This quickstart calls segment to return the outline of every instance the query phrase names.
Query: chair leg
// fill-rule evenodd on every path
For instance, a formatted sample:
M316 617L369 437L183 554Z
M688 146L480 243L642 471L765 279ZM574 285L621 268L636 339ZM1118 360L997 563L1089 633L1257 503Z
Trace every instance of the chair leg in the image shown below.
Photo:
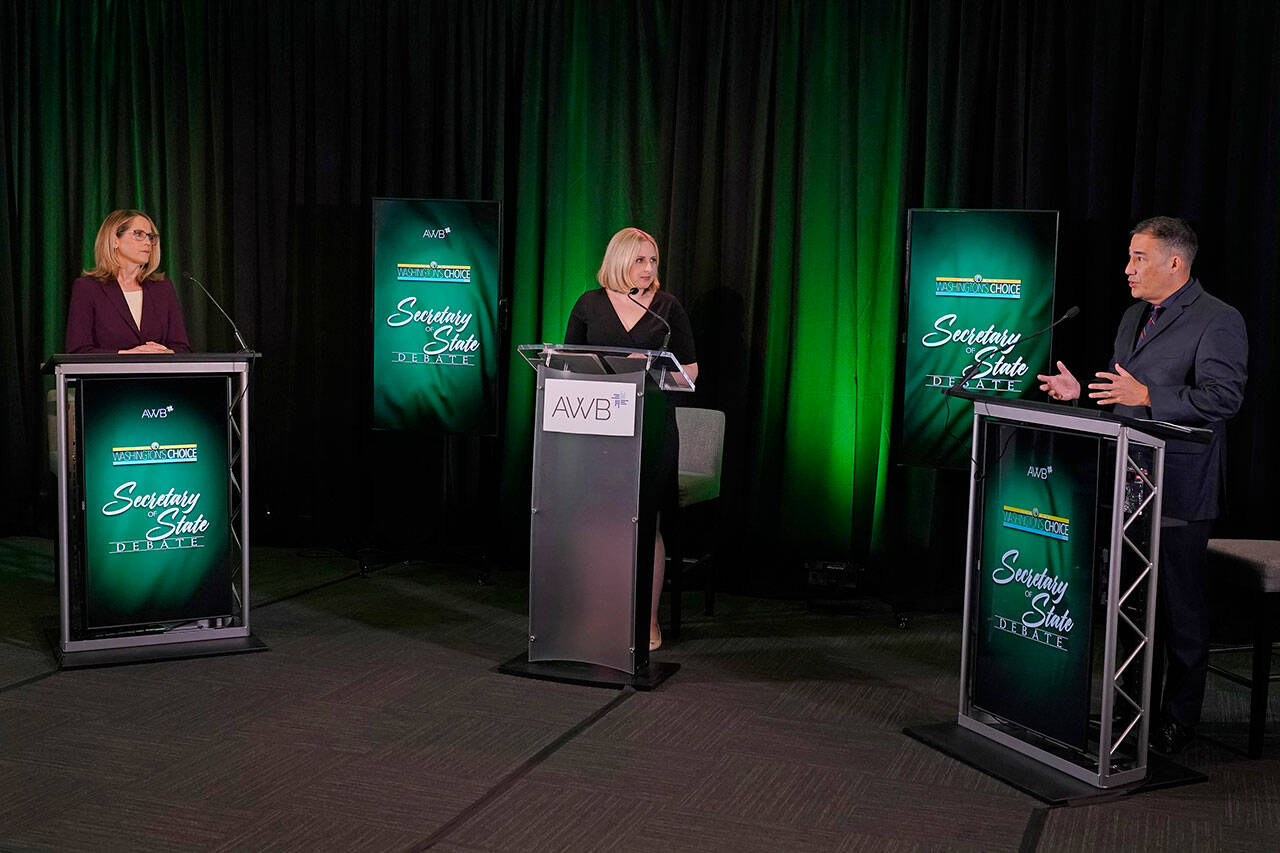
M1280 593L1259 595L1255 615L1248 753L1251 759L1261 757L1267 714L1272 652L1272 626L1277 614Z

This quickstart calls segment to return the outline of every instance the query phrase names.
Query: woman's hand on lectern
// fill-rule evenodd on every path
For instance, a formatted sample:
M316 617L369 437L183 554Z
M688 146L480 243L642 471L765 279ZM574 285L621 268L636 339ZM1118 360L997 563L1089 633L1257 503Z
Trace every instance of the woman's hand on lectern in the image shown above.
M148 341L145 343L132 348L118 351L119 354L136 353L173 353L173 350L159 343L152 341Z

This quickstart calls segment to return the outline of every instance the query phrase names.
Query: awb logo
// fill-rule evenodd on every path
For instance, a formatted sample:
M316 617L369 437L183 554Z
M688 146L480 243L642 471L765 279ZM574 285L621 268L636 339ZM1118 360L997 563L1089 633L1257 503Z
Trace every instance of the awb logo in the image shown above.
M599 397L589 399L581 396L575 397L564 396L557 399L554 406L553 414L575 419L605 421L612 419L613 406L610 399Z
M451 227L446 227L442 229L425 229L422 236L423 239L445 239L451 232Z
M174 407L170 404L169 406L150 409L143 409L141 419L148 419L165 418L174 411Z
M610 382L591 380L578 381L557 379L548 379L545 384L543 406L543 431L601 435L632 436L635 432L635 386L630 383Z
M1042 467L1030 466L1027 472L1027 477L1035 478L1043 480L1047 480L1053 471L1053 467L1051 466Z

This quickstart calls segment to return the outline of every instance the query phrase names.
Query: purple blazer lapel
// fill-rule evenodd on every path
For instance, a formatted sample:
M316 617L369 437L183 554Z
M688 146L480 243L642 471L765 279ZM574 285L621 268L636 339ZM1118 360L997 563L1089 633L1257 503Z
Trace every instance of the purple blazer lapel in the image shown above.
M143 281L143 300L141 316L142 323L139 331L143 342L150 340L162 340L164 336L162 332L161 321L165 311L165 306L161 305L161 290L155 286L155 282Z
M141 331L134 319L118 283L114 279L101 284L105 298L112 306L126 326L141 336ZM146 300L144 295L143 315L144 323L146 318Z

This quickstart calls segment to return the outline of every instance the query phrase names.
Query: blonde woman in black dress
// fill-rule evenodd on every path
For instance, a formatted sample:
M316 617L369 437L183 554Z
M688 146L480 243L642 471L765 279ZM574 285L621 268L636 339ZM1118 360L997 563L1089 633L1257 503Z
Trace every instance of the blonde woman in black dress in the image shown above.
M601 287L583 294L572 309L565 334L565 343L661 350L667 330L661 321L647 312L646 308L665 318L671 327L671 338L666 348L684 365L691 379L696 381L698 369L692 332L687 315L677 299L661 289L658 274L659 254L656 242L649 234L637 228L625 228L612 236L596 278ZM679 440L674 407L668 406L664 437L660 510L674 510L677 501ZM663 642L657 616L664 576L665 547L660 528L662 513L656 531L651 605L650 650L656 650Z

